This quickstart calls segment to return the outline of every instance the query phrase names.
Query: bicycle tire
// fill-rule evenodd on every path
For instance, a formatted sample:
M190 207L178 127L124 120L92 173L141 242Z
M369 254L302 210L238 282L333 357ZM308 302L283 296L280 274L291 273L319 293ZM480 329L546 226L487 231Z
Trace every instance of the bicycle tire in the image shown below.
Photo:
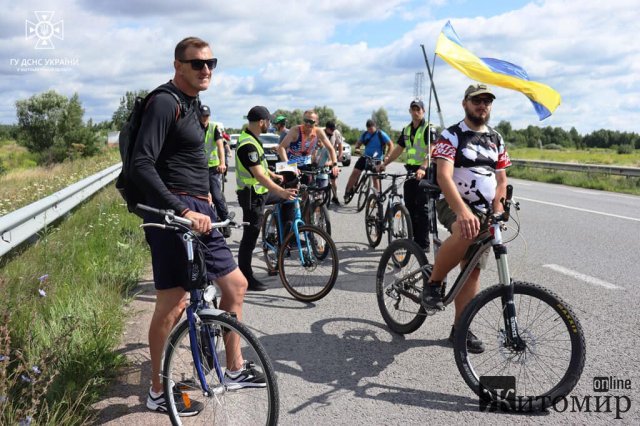
M413 229L410 215L407 208L402 204L396 204L392 206L390 214L388 218L388 240L389 244L398 239L406 239L413 240Z
M331 235L331 223L329 217L329 213L328 209L324 203L316 200L317 201L313 201L310 207L307 212L307 216L304 222L322 229Z
M262 227L263 251L264 258L268 271L277 271L279 245L278 224L273 209L270 208L265 211Z
M212 396L204 396L194 365L194 358L190 347L189 324L186 320L179 324L170 335L164 356L163 369L164 392L167 397L168 414L173 425L192 424L213 424L276 425L279 417L279 395L275 371L265 349L247 327L227 313L220 315L201 313L197 325L196 335L198 339L197 346L200 350L201 359L209 361L202 366ZM231 332L239 337L239 345L244 361L252 361L255 369L265 376L265 387L231 390L219 380L218 371L223 372L226 368L226 351L225 342ZM180 417L176 404L187 405L195 402L204 405L198 415L193 417ZM206 354L202 347L210 347L215 349L215 356ZM205 340L207 335L211 337L210 346ZM180 390L177 394L176 387Z
M426 275L419 270L429 264L424 252L415 242L405 239L393 241L382 254L376 275L376 295L379 309L385 322L391 330L399 334L407 334L415 331L425 322L427 314L424 308L419 302L423 289L427 282L431 269L426 269ZM403 252L405 261L398 263L395 259L399 251Z
M367 200L369 196L372 192L371 187L371 179L365 175L365 181L361 187L358 195L357 206L357 212L361 211L365 208Z
M516 411L530 410L535 411L550 407L554 400L567 396L577 383L583 371L585 360L585 340L581 325L568 305L554 293L537 285L524 282L513 282L514 298L519 334L526 344L526 348L522 352L505 346L503 310L502 299L509 288L502 285L493 286L478 294L466 307L461 317L454 341L455 360L460 373L469 387L479 396L486 401L500 399L508 401L510 409ZM507 369L512 368L512 356L515 361L511 374L498 371L494 368L490 371L490 376L508 376L513 375L516 379L516 391L507 395L498 395L494 389L481 388L479 381L481 375L477 372L491 359L487 357L494 352L500 362ZM473 331L487 346L482 354L469 354L466 345L466 335L471 326ZM555 369L540 362L556 362L567 350L570 355L566 363L566 371L557 374ZM549 335L556 326L560 326L560 332L566 332L568 339L563 342L558 334ZM559 381L554 378L548 386L536 386L552 375L561 377ZM540 371L534 373L522 372L528 362ZM542 334L538 334L540 324L535 324L543 315L545 321ZM480 314L485 307L484 312L494 310L493 315L500 317L488 319L484 317L487 313ZM525 295L536 304L533 313L531 303L526 307ZM562 351L551 348L550 344L561 346ZM545 336L553 338L550 342L545 341ZM531 382L527 388L529 378L538 383ZM553 318L549 317L554 313L558 315Z
M281 281L286 290L296 299L307 302L316 301L326 296L334 286L337 279L339 264L339 260L336 247L330 236L323 230L311 225L303 225L298 228L300 247L298 247L294 232L289 233L285 239L279 253L279 270Z
M345 205L350 203L355 195L355 194L359 194L360 189L364 182L365 175L366 174L362 173L361 174L353 188L352 188L350 192L345 192L344 200L345 204Z
M377 247L381 243L383 231L382 224L382 218L380 214L381 206L377 194L370 194L365 205L365 226L366 236L370 247L373 248Z

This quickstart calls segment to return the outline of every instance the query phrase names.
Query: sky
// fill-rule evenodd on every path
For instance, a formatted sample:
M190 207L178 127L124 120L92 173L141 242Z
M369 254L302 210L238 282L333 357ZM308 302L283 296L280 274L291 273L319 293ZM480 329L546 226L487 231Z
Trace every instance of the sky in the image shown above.
M201 100L212 108L213 119L229 127L240 128L250 107L264 104L268 109L304 110L317 106L332 107L338 119L352 127L363 128L372 111L384 107L395 130L410 122L409 105L414 96L416 73L424 72L425 102L428 98L430 84L421 48L423 44L431 64L439 31L450 20L465 47L481 57L492 57L518 64L527 71L531 79L551 86L562 95L562 103L551 117L540 122L528 98L515 91L496 87L491 124L507 119L516 130L531 125L576 128L581 135L600 129L640 132L640 11L637 0L530 0L312 0L163 1L153 0L87 0L3 1L0 22L0 124L16 123L15 102L52 89L68 97L78 93L88 119L98 122L110 120L125 92L154 88L173 77L173 51L178 41L187 36L197 36L209 42L218 61L210 88L201 94ZM439 58L435 59L434 82L446 127L462 119L461 102L465 88L474 82ZM432 121L439 123L432 103Z

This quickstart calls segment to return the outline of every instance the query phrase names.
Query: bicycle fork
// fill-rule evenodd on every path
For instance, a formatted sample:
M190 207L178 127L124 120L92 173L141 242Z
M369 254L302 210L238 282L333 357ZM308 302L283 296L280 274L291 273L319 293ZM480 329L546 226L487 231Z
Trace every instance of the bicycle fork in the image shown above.
M493 250L497 260L497 265L499 280L504 289L502 296L503 319L505 328L506 346L510 346L517 351L522 351L525 347L524 341L520 337L514 300L514 288L510 274L508 262L507 248L502 241L502 232L500 224L492 224L490 228L493 237L492 244Z

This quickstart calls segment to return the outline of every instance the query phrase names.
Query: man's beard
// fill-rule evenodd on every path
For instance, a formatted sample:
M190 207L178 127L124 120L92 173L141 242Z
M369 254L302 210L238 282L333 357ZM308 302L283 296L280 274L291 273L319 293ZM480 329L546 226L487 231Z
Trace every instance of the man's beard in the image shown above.
M490 113L488 112L487 111L486 118L484 118L478 115L474 115L470 110L470 109L465 108L465 114L467 119L474 124L474 125L479 126L487 124L490 120Z

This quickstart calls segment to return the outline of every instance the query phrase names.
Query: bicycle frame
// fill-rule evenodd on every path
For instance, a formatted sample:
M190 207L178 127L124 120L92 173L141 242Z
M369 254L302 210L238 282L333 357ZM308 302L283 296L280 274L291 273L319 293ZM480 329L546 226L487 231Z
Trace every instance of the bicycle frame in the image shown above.
M295 236L297 246L300 247L299 227L305 225L302 216L299 197L297 197L293 200L289 200L274 204L273 215L275 216L278 229L278 247L272 246L265 240L264 244L269 248L274 250L278 254L284 239L284 225L282 222L282 214L281 210L283 205L294 203L294 219L292 223L291 229ZM304 264L303 250L298 250L298 254L301 264ZM310 255L312 249L308 245L304 248L309 252L306 254Z

